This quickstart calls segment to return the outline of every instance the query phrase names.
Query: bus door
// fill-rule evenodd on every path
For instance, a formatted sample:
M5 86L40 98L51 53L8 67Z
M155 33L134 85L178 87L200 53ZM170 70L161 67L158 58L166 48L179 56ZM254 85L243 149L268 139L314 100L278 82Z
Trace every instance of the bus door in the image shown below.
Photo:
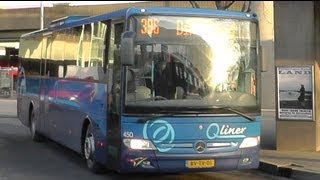
M42 54L40 70L41 77L40 88L40 101L39 105L40 114L39 119L40 117L40 125L42 132L48 132L50 137L50 131L48 131L49 126L48 125L49 101L52 98L50 92L49 83L47 75L47 61L50 60L51 54L51 48L52 36L48 35L43 37L42 50Z
M111 26L109 42L108 65L108 95L107 130L107 162L112 162L114 163L106 163L113 169L118 168L119 164L114 162L120 162L119 158L120 156L120 147L121 143L120 134L121 130L120 123L121 102L120 104L121 84L121 71L120 54L120 50L121 34L123 31L124 23L116 23L112 22Z

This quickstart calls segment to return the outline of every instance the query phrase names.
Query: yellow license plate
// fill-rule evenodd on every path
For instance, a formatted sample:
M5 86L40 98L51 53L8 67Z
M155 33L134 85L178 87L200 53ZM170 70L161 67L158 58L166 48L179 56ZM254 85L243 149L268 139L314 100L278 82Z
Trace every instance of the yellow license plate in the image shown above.
M207 168L214 167L215 165L215 161L213 160L187 160L186 163L186 167L191 168Z

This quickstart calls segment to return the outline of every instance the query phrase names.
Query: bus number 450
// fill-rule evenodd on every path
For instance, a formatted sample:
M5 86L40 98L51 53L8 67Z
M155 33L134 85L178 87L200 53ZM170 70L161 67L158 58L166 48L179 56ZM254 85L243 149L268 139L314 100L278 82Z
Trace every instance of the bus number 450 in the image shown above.
M133 132L125 132L124 131L123 136L127 138L132 138L133 136Z

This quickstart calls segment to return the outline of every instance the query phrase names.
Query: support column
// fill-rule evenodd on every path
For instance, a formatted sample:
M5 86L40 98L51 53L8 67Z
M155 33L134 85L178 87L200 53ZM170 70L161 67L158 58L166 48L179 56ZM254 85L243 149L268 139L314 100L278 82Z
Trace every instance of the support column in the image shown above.
M320 110L318 110L320 106L320 60L320 2L316 1L312 1L314 2L314 24L315 34L314 32L315 38L315 44L314 42L315 48L315 57L316 55L315 64L315 100L316 118L316 151L320 151L320 118L317 118L317 114L320 114Z
M288 119L283 118L279 118L279 103L277 103L277 121L276 125L277 139L277 150L304 151L316 151L318 146L317 137L317 129L318 120L317 115L319 112L318 107L318 101L320 93L317 87L319 80L319 67L316 59L315 36L315 18L314 1L275 1L275 57L276 67L295 67L314 66L314 81L312 81L313 90L313 95L312 99L313 105L313 115L312 120L305 120L300 117L293 117L296 111L304 108L292 104L298 103L297 100L286 100L286 102L292 106L288 106L290 116L288 115ZM282 84L277 86L276 92L278 94L279 86L288 87L286 90L290 90L289 86L297 86L296 91L292 91L291 93L298 93L300 86L300 80L295 77L305 77L303 76L298 76L297 72L297 76L293 76L291 80L289 75L285 80L279 82ZM280 102L279 96L277 96L275 101ZM277 84L279 79L276 79Z

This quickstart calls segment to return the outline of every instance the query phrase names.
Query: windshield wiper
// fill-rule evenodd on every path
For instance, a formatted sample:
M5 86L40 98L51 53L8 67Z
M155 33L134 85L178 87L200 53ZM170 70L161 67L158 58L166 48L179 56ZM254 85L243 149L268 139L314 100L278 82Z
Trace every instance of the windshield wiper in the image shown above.
M155 120L162 117L167 117L167 116L171 117L183 114L199 114L199 112L197 111L173 111L175 112L167 111L160 111L160 113L164 113L165 114L158 115L154 115L150 117L146 117L138 119L137 123L146 123L146 122ZM253 117L247 115L230 107L211 106L205 106L207 107L201 107L202 108L210 109L208 108L218 109L222 109L230 111L243 117L253 122L257 120ZM195 107L191 108L189 107L190 109L194 109L199 108L199 107Z
M251 121L255 121L257 120L253 117L249 116L245 114L230 107L220 106L205 106L203 107L187 107L190 109L208 109L206 110L215 109L221 109L230 111L247 119Z
M245 114L230 107L224 107L216 106L212 106L212 108L219 109L225 109L237 114L251 121L255 121L257 120L253 117L249 116Z

